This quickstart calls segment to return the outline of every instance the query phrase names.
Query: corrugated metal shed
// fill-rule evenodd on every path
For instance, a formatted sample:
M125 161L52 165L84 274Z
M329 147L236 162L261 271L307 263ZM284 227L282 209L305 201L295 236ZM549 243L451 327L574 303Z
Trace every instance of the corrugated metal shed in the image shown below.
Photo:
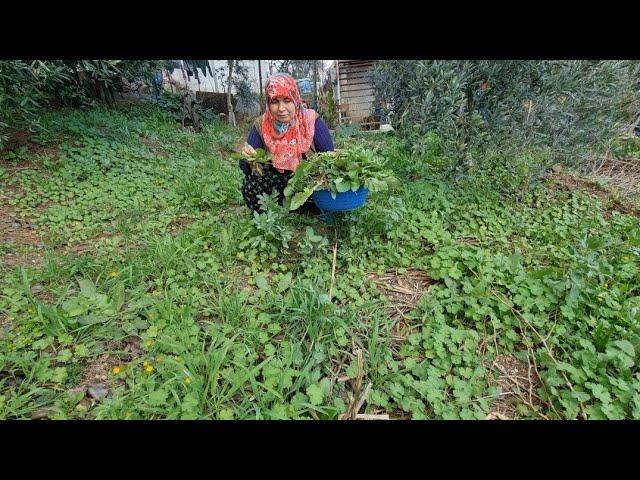
M362 127L368 127L370 128L379 126L379 121L374 120L373 113L374 91L369 76L374 64L374 60L337 60L336 65L337 89L339 104L343 105L339 114L339 120L341 124L348 124L353 123L358 124Z

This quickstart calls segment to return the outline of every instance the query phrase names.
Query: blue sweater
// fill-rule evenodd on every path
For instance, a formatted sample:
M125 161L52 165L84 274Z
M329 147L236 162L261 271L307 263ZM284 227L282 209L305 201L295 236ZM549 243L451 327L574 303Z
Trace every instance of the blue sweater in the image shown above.
M334 146L333 141L329 130L325 122L318 116L315 122L315 129L313 142L315 148L318 153L328 151L334 151ZM261 137L254 124L250 131L246 142L255 149L260 148L264 149L265 147ZM250 167L244 160L240 160L240 167L246 174L250 173Z

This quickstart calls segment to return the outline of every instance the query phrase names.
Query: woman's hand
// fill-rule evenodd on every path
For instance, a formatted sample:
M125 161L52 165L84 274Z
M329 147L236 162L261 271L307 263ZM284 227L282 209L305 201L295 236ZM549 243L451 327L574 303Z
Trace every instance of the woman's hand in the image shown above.
M252 146L247 143L245 143L241 153L246 156L252 157L256 155L256 151L255 150Z

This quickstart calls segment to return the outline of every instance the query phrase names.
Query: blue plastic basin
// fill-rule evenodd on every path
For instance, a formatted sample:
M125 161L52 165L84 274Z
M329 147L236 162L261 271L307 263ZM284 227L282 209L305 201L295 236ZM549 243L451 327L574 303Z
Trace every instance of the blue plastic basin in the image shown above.
M346 192L337 193L336 198L332 198L330 189L325 189L316 191L312 194L312 198L318 208L325 212L346 211L355 209L361 207L366 201L369 191L366 187L362 187L355 192L350 190Z

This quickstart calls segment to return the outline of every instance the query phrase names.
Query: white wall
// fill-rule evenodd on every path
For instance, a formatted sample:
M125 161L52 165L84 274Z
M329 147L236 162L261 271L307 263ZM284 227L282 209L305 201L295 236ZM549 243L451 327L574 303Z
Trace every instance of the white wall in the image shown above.
M216 92L221 93L227 92L224 87L226 83L228 75L228 65L227 60L209 60L209 64L214 74L213 78L208 72L205 77L200 70L198 71L200 82L196 79L195 75L190 77L182 73L181 69L176 68L171 75L165 76L165 90L171 91L171 87L167 84L170 76L172 82L182 88L186 86L189 90L194 91ZM253 90L258 94L263 87L268 76L268 68L265 60L241 60L242 64L248 68L250 81ZM262 69L262 88L259 84L259 62ZM232 93L236 93L234 88L232 88ZM185 76L187 80L185 83Z
M184 72L179 68L175 68L172 73L165 71L164 80L164 90L171 91L170 83L174 85L174 87L184 88L185 86L191 91L205 91L212 92L221 91L218 84L217 89L213 78L207 73L206 78L200 70L198 72L200 80L200 84L193 74L190 78L186 73L186 69ZM209 63L213 71L213 66L211 61ZM182 62L179 59L178 62Z

